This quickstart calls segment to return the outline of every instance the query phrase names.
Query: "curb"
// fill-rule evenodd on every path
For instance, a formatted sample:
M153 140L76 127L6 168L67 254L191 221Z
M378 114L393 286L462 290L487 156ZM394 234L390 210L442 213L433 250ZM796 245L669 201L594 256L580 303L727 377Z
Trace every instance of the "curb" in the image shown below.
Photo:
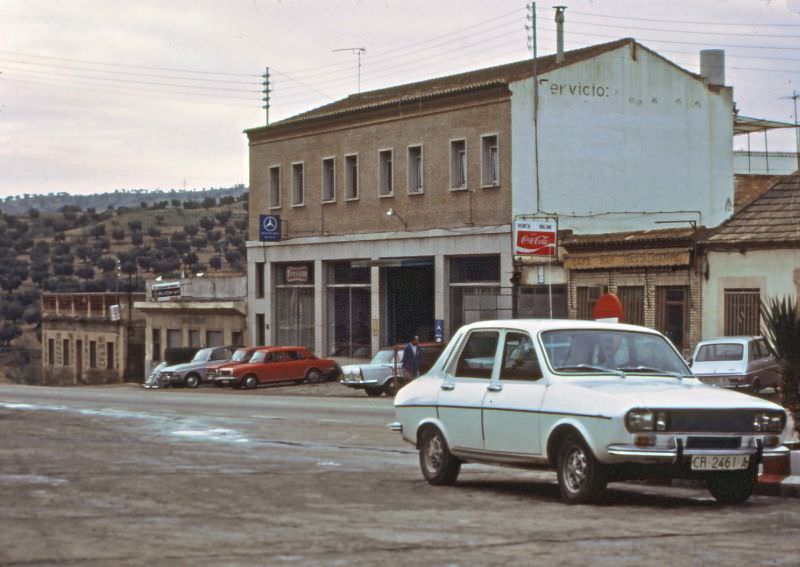
M765 462L754 490L754 494L773 496L792 497L800 497L800 450L793 450L783 458L775 459Z

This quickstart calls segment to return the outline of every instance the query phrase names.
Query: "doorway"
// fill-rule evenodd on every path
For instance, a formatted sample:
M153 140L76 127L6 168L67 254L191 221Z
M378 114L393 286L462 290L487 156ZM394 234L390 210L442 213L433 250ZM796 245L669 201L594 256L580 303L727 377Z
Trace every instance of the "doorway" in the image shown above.
M418 335L421 341L433 341L434 321L434 267L432 259L399 261L399 265L383 267L382 273L382 286L384 290L384 336L385 344L395 344L409 341L413 336Z
M682 351L685 347L688 299L688 288L676 286L657 287L657 315L656 328L671 340L678 350Z
M76 377L78 382L82 381L83 377L82 373L83 367L83 340L76 340Z

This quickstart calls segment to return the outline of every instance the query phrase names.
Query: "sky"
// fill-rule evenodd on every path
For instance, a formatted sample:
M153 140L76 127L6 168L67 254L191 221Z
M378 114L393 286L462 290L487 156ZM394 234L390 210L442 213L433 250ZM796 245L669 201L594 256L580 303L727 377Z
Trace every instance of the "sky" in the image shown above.
M357 48L362 48L360 88L365 91L527 58L526 2L511 0L171 0L0 0L0 196L62 192L81 194L128 189L155 189L225 187L248 182L247 143L243 130L265 124L261 75L270 67L270 121L275 121L355 93L359 87ZM718 47L726 51L726 84L733 86L737 107L743 115L794 122L793 89L800 91L800 0L561 0L566 7L565 46L568 50L631 36L690 71L699 72L699 50ZM556 50L552 2L537 2L537 45L540 56ZM770 151L794 151L796 141L792 130L769 134ZM752 150L763 149L763 137L751 137ZM736 137L733 147L746 148L746 137Z

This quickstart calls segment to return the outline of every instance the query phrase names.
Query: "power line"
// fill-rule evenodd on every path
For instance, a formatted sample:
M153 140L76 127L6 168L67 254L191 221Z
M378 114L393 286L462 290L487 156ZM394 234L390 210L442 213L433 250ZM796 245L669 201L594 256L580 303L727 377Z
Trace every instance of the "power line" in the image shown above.
M617 16L595 13L582 12L570 10L571 14L594 17L622 20L627 20L667 23L704 25L713 26L731 26L764 27L800 27L800 24L772 24L752 22L743 23L725 22L694 21L648 18L627 16Z
M797 40L800 39L797 35L772 34L746 33L740 32L715 32L703 30L692 30L668 28L637 27L626 25L587 22L582 20L570 19L568 23L586 25L596 27L630 29L641 31L652 31L666 33L712 35L750 37L767 38L781 38Z
M215 71L197 70L137 65L124 64L117 62L104 62L80 59L41 55L27 54L14 51L4 50L0 49L0 53L16 56L30 57L80 63L103 66L108 66L117 68L124 67L136 69L152 70L174 72L212 75L233 76L255 78L260 78L260 75L254 74L246 74Z

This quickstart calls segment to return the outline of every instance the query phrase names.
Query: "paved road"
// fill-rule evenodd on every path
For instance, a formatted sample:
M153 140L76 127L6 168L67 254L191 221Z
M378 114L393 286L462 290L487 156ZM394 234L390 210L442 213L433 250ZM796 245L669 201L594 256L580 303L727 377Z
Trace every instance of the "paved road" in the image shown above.
M553 474L466 465L456 487L430 487L420 478L414 450L383 426L392 419L391 401L355 395L335 383L308 389L272 388L249 392L206 390L147 391L131 386L96 388L52 388L0 385L0 564L5 565L431 565L520 565L543 564L587 565L798 564L800 501L757 496L742 506L718 507L703 490L624 484L613 485L606 504L594 506L566 506L560 502Z

